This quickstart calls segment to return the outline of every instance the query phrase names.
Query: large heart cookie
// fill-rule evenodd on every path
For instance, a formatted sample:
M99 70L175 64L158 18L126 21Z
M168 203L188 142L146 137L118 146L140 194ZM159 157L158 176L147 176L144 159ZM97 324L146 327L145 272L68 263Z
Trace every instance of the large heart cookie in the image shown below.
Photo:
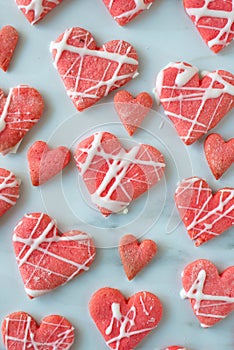
M195 315L198 319L202 327L211 327L223 319L234 310L234 266L228 267L220 276L215 265L208 260L200 259L189 264L184 270L182 274L182 278L183 288L181 292L181 296L183 299L188 298L192 306Z
M6 98L2 90L0 90L0 152L4 155L10 152L13 152L25 135L39 120L41 116L43 111L44 105L42 97L37 90L33 88L26 85L20 85L16 87L9 90L9 94Z
M44 16L63 1L64 0L15 0L19 8L28 20L32 25L35 24L44 18Z
M97 327L105 340L107 345L112 349L124 350L129 349L134 349L151 331L157 327L162 317L163 310L160 300L154 295L148 292L138 292L128 299L126 300L119 290L108 288L102 288L93 295L90 301L89 308L91 316Z
M95 255L95 248L92 239L85 233L77 231L70 231L61 235L58 232L57 226L55 221L47 215L42 213L33 213L25 215L15 228L13 238L13 243L17 261L24 284L25 290L30 298L38 297L54 289L61 285L65 284L81 273L88 270L94 259Z
M111 15L116 21L119 25L123 26L130 22L133 19L145 10L148 10L151 6L154 1L155 0L130 0L126 1L120 0L103 0L104 3L109 11Z
M24 350L28 349L33 350L39 349L44 350L68 350L73 344L75 335L73 325L65 318L58 315L51 315L44 318L41 322L40 326L38 326L35 320L28 314L24 312L16 312L5 317L2 326L2 335L4 344L7 350Z
M213 174L217 180L223 175L234 162L234 138L231 139L225 142L222 137L218 134L210 134L206 139L204 144L204 148L207 161L211 170Z
M213 195L212 191L206 181L200 178L194 177L185 180L178 186L175 195L175 201L181 217L191 239L195 241L196 247L220 235L226 230L234 225L234 188L225 188L221 189Z
M76 150L75 158L78 169L91 195L92 202L97 205L103 215L106 216L123 211L130 203L152 187L160 180L164 173L165 164L163 155L155 148L149 145L140 144L127 151L122 146L120 142L115 135L107 132L97 132L79 143Z
M138 63L138 58L135 49L127 42L120 40L111 41L105 44L100 48L97 47L93 37L87 30L76 27L68 29L58 37L56 41L52 42L50 47L55 65L64 83L68 95L72 100L78 111L81 111L91 106L103 97L108 95L112 91L125 84L137 75Z
M10 26L4 26L0 31L0 67L3 71L7 71L8 68L10 63L15 49L18 41L18 33L16 29L14 27Z
M156 83L156 91L167 115L174 124L179 135L185 144L190 145L207 132L218 124L221 119L234 107L234 75L228 72L221 70L214 71L206 74L200 79L197 68L183 62L171 63L161 71L158 75Z
M183 0L185 9L187 13L195 25L200 34L208 46L213 52L217 53L229 44L233 40L234 36L234 4L233 0L228 1L226 0Z
M0 217L12 207L15 205L19 197L19 194L20 180L16 178L16 177L12 172L2 168L0 168Z

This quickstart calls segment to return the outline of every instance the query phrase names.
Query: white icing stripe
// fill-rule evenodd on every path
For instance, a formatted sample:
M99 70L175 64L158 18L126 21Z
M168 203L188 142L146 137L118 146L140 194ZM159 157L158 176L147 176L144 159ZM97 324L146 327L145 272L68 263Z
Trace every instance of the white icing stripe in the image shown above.
M218 306L228 304L234 303L234 297L225 296L221 295L213 294L215 295L209 295L204 293L204 287L206 280L206 270L200 270L196 279L188 291L184 289L181 290L180 295L182 299L194 299L195 301L193 308L197 316L201 316L206 317L222 319L227 316L220 315L215 313L205 313L206 309L210 307L217 311ZM215 303L202 305L202 301L213 301ZM207 325L203 324L204 327L210 327Z
M231 11L209 9L213 2L213 0L204 0L204 5L201 7L196 7L186 8L186 11L190 17L194 16L195 20L194 20L197 27L206 29L214 31L214 37L208 41L208 46L211 48L216 45L226 46L228 44L227 41L230 34L234 35L234 31L232 28L234 24L234 0L229 0L228 2L232 7ZM213 19L222 19L224 24L221 28L210 24L210 21L207 20L207 24L205 25L198 22L205 17L209 17Z
M204 88L197 86L192 87L185 86L198 72L198 68L189 66L182 62L177 63L171 63L162 70L159 73L156 80L156 89L164 108L165 112L169 117L178 119L178 121L187 121L190 125L189 130L184 129L185 134L180 136L185 143L190 139L195 139L194 133L206 133L209 129L216 115L217 110L225 94L228 94L234 97L234 80L230 76L226 77L218 71L210 72L205 76L210 78L210 82L208 87ZM217 98L221 98L213 114L210 118L208 125L200 122L201 115L205 105L210 99L214 99ZM195 115L193 115L189 118L183 115L183 102L189 102L193 103L195 101L200 101L200 105ZM169 86L165 84L165 71L170 68L174 68L178 70L174 86ZM173 113L173 106L175 102L179 102L179 109L180 113ZM163 89L171 91L170 97L162 98ZM231 102L226 108L226 113L232 108L234 103ZM233 80L233 85L224 79ZM214 88L214 84L216 84L219 83L219 88Z
M10 188L12 189L19 186L20 184L20 180L18 180L12 172L8 172L8 175L6 176L1 176L0 174L0 201L4 201L6 203L10 205L15 205L17 200L19 197L19 195L11 194L13 193L8 193L8 191Z
M152 3L145 4L144 0L134 0L135 6L133 9L129 10L126 11L121 14L114 17L114 19L128 18L129 22L130 21L132 17L140 11L143 11L150 8L152 4ZM110 11L112 10L112 6L114 1L112 0L111 0L109 4L107 6Z
M140 150L141 145L133 147L128 153L124 149L120 149L118 152L106 153L102 143L103 132L98 132L93 135L93 141L89 148L79 148L80 156L84 153L87 154L85 161L80 161L78 157L75 157L76 162L82 176L84 176L85 172L89 169L92 164L94 157L99 157L100 161L104 159L108 165L108 169L102 181L97 189L91 195L91 199L93 203L100 207L111 211L112 212L116 213L121 211L128 206L132 199L132 194L126 192L122 182L128 170L135 164L143 167L146 166L151 166L159 181L159 170L165 167L165 163L156 162L152 160L142 160L141 157L137 157ZM113 200L111 198L114 192L119 190L118 189L125 193L126 199L125 201ZM105 196L102 195L105 190L113 179L115 180L109 188ZM137 182L137 177L133 179ZM98 172L98 168L94 171Z
M53 5L57 6L63 0L47 0L47 4L48 3L45 7L43 4L44 0L30 0L29 4L27 5L22 5L18 4L19 9L24 10L26 15L27 13L28 15L29 11L33 11L34 13L34 18L31 24L34 24L40 20L44 14L48 13L51 9L52 8L48 5Z

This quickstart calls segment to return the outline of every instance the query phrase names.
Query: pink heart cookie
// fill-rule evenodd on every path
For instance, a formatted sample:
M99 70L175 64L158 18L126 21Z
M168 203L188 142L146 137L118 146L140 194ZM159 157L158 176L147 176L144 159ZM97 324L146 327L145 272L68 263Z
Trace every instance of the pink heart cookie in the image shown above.
M7 71L7 70L9 66L15 49L18 41L18 33L17 31L14 27L10 26L4 26L0 31L0 67L3 71Z
M189 299L195 315L198 319L202 327L211 327L229 315L234 309L234 266L229 267L219 275L217 268L212 262L208 260L200 259L189 264L184 270L182 274L182 278L183 288L181 292L181 298L185 299Z
M44 318L39 326L37 324L35 320L28 314L24 312L16 312L6 316L2 324L2 335L4 344L7 350L20 350L31 349L50 350L54 349L59 350L69 350L73 343L75 335L73 325L65 318L58 315L51 315Z
M178 186L175 195L175 201L179 212L185 226L191 239L195 241L195 245L198 246L220 235L226 230L234 225L234 188L224 188L212 195L212 191L206 181L200 178L193 177L185 180Z
M103 1L112 17L114 18L119 25L124 26L141 13L146 10L149 10L154 1L155 0L127 0L129 1L123 0L103 0Z
M27 155L31 179L33 186L39 186L43 184L56 175L60 172L67 166L70 161L70 152L68 148L61 146L57 148L51 150L48 146L46 142L40 141L36 141L30 148Z
M42 213L33 213L25 215L17 225L14 230L13 241L16 258L23 281L26 292L30 298L38 297L53 290L59 286L67 283L72 279L81 273L88 270L94 259L95 255L95 249L93 241L87 234L79 231L69 231L60 235L55 221L47 215Z
M201 36L208 46L213 52L217 53L229 44L233 40L234 36L234 2L225 0L183 0L185 9L187 13L195 25Z
M99 209L104 216L123 211L131 202L147 191L159 181L164 173L165 164L163 155L155 148L149 145L140 144L129 150L124 149L115 135L107 132L97 132L79 143L76 150L75 158L78 169L91 195L91 200Z
M33 25L35 24L44 18L49 12L63 1L64 0L15 0L19 8L31 24Z
M19 194L20 180L16 178L16 177L11 171L1 168L0 169L0 217L4 214L15 205L19 197Z
M4 155L10 152L14 152L14 148L17 148L20 142L28 131L38 122L42 114L44 107L44 105L42 97L37 90L33 88L26 85L20 85L12 89L11 88L7 97L5 97L3 92L4 91L0 90L0 152Z
M111 41L105 44L100 49L96 44L91 34L85 29L74 27L67 30L57 38L57 40L51 43L51 50L55 66L59 73L64 83L68 95L72 100L78 111L81 111L93 105L103 97L108 95L112 91L120 87L125 84L137 75L138 63L138 58L135 49L127 42L120 40Z
M156 82L156 91L165 111L166 115L171 119L180 137L185 144L189 145L193 143L217 125L221 120L234 106L234 75L228 72L222 70L218 70L208 73L203 74L202 80L200 78L198 69L187 63L181 62L176 63L171 63L162 70L158 75Z
M131 137L134 134L145 118L149 112L153 104L153 100L151 96L147 92L143 92L139 94L134 98L127 90L123 90L116 93L114 99L115 108L118 114L123 125Z
M89 307L90 314L97 327L105 340L110 349L116 349L120 350L133 349L154 329L156 328L161 320L163 311L162 305L159 299L151 293L147 292L138 292L126 300L119 290L110 288L102 288L95 293L90 300Z

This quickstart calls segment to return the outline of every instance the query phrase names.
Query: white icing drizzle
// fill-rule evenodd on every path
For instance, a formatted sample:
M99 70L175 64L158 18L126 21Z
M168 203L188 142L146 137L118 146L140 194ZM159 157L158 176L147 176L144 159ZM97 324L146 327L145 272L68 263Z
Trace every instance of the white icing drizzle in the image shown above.
M30 268L31 274L24 283L26 293L32 297L37 297L50 291L49 289L44 290L37 290L37 281L40 282L40 275L45 276L46 275L51 276L52 275L60 277L65 281L61 284L66 284L77 275L81 272L90 270L89 269L88 263L94 259L95 253L92 254L90 248L90 237L84 233L75 235L61 236L57 235L57 227L55 222L52 218L48 225L38 237L34 237L40 227L42 221L43 221L45 214L41 213L41 215L37 218L32 215L34 214L25 215L15 228L13 238L13 242L21 245L21 249L16 257L19 268L26 265ZM88 255L87 259L81 264L55 253L50 250L51 244L62 241L67 242L72 241L81 243L75 247L73 247L74 253L79 254L79 248L87 249ZM45 256L56 259L58 261L70 265L74 268L74 272L69 276L65 274L50 270L49 268L40 265ZM31 232L27 238L20 237L17 232L19 227L25 218L36 221ZM32 256L36 252L42 253L42 257L39 261L38 265L35 265Z
M197 67L189 66L183 62L174 63L172 62L163 69L158 75L156 81L156 90L166 113L170 119L178 119L178 121L184 121L189 123L190 127L184 129L185 134L180 136L183 141L193 140L196 141L196 137L195 134L207 133L211 127L210 127L216 115L217 110L225 94L228 94L234 97L234 77L226 76L222 73L218 71L211 72L206 75L211 79L208 87L204 88L197 86L192 87L185 86L198 72ZM209 123L199 122L205 105L209 99L214 99L216 98L220 98L216 108L210 118ZM183 102L189 102L200 101L200 105L195 115L188 118L186 115L183 115ZM174 86L165 85L165 71L170 68L176 68L178 71ZM162 92L163 88L171 91L171 97L162 98ZM226 107L226 113L228 113L234 105L234 99ZM174 110L175 102L179 102L179 108L180 112L176 113ZM214 88L214 83L220 83L219 88ZM233 80L233 84L229 83L226 79ZM179 95L174 93L179 90Z
M215 313L206 313L207 308L214 308L214 311L217 311L218 306L228 304L234 304L234 297L227 296L214 294L215 295L209 295L204 293L204 287L206 280L206 271L202 269L198 274L196 279L188 291L184 289L181 290L180 295L182 299L187 299L187 298L196 300L193 306L194 311L197 316L205 317L222 319L227 316L220 315ZM210 301L214 303L208 304L202 305L202 301ZM206 325L203 319L203 327L209 327L209 325Z
M204 0L204 3L202 7L186 7L186 11L190 17L193 16L195 25L199 28L208 30L216 32L213 38L208 41L208 46L212 49L216 45L226 46L229 44L228 40L230 35L234 35L234 31L232 28L234 24L234 0L228 0L227 2L232 6L232 10L230 11L210 9L210 4L211 6L214 0ZM198 22L205 17L215 19L219 19L224 20L225 24L221 28L211 24L210 20L207 19L206 25Z
M62 0L47 0L47 4L48 3L45 7L43 4L44 0L30 0L29 4L28 5L18 4L19 9L24 10L25 14L28 14L30 10L34 12L34 18L31 24L35 24L36 23L46 14L53 8L48 5L54 5L56 6L61 3Z
M124 178L127 172L134 164L141 166L143 170L145 165L149 167L148 171L151 172L160 180L160 170L165 167L165 163L153 161L149 153L146 148L144 151L150 160L142 160L144 154L138 155L141 145L133 147L130 151L126 152L123 148L119 149L117 154L107 153L105 151L102 144L102 139L104 132L98 132L93 135L92 144L87 148L79 148L79 150L81 157L83 153L88 154L84 162L79 160L79 157L75 157L76 162L82 176L83 176L87 170L91 168L95 157L99 157L99 161L105 160L108 165L108 169L99 187L91 195L91 201L99 207L104 208L114 213L117 213L124 210L129 205L132 200L132 194L127 192L124 186L126 182L131 182L130 178L124 182ZM119 190L124 193L126 199L123 201L111 198L114 192ZM113 179L115 180L108 190L105 196L102 195L104 191ZM143 180L137 178L137 173L132 180L142 182ZM94 171L98 174L98 169ZM151 186L147 183L148 188ZM96 166L98 161L95 161ZM95 173L94 175L94 181L95 179ZM89 179L86 179L87 182ZM113 160L113 162L109 161Z
M125 316L121 312L121 308L119 303L112 303L111 307L112 317L110 323L105 331L106 336L111 336L113 331L118 329L118 335L111 338L107 340L106 344L115 350L119 350L121 347L121 340L125 338L129 338L134 335L140 334L145 332L149 332L157 326L133 330L131 329L135 326L135 322L137 315L137 310L134 303L129 310ZM141 298L141 302L143 309L144 314L146 310L145 303L147 300L147 296L145 292L143 296L145 297ZM147 317L149 317L151 312L153 308L151 305L149 313L147 311ZM115 345L112 344L115 343Z
M62 349L67 350L71 347L73 342L69 342L70 338L74 339L74 329L72 325L63 324L65 319L62 316L57 324L44 321L43 320L41 325L46 325L51 328L51 332L48 332L48 338L41 342L35 340L35 333L31 329L32 318L28 314L26 319L22 315L18 318L9 316L10 317L5 318L5 328L4 343L7 348L12 348L12 344L16 345L17 344L21 346L23 350L29 349L38 350L45 346L49 349L54 350ZM19 337L15 336L11 336L11 327L15 327L18 322ZM54 337L56 334L56 339L51 341L51 337ZM24 331L24 336L22 339L22 334ZM14 322L14 326L10 324Z
M215 224L221 220L226 217L232 219L232 225L234 225L234 189L230 188L227 188L219 190L216 195L220 193L219 200L216 206L211 210L209 208L210 203L213 201L213 197L211 189L203 187L204 182L202 179L194 177L194 178L187 179L179 185L176 191L176 199L178 202L178 208L183 210L187 210L193 213L193 218L191 223L186 226L188 231L192 231L193 235L192 239L195 240L197 239L204 233L208 234L212 236L216 236L221 233L215 231ZM200 195L206 191L206 198L203 204L200 201ZM196 195L196 204L193 208L191 205L191 199ZM188 195L186 197L183 193L188 191Z
M142 11L147 10L151 7L153 0L152 1L151 3L146 4L144 0L134 0L134 8L133 8L130 10L128 10L114 17L115 20L125 18L129 21L133 18L135 14ZM107 3L107 7L111 13L112 10L112 7L114 3L114 0L110 0L109 3L108 5Z
M107 96L113 87L117 88L120 86L120 82L126 79L134 78L139 74L133 68L131 72L124 74L118 74L124 64L130 64L128 65L138 66L138 61L130 56L129 55L132 49L131 45L128 46L124 54L120 53L124 45L123 41L119 41L118 45L115 52L111 52L107 51L104 44L101 50L93 50L88 48L94 44L94 40L87 31L80 29L78 35L73 36L72 32L74 28L70 28L64 32L59 42L51 42L50 49L51 52L56 52L54 59L54 66L59 69L59 62L62 55L65 51L77 54L77 59L72 60L66 72L61 75L65 85L69 81L67 91L68 96L72 98L74 103L78 106L80 102L83 102L83 98L87 98L97 100L99 92L104 88L104 96ZM81 78L81 71L83 66L84 60L87 56L102 58L111 61L107 66L102 78L100 80L96 80L91 77ZM68 39L72 38L79 38L84 41L84 47L78 47L67 43ZM109 69L112 63L117 63L114 74L108 79L106 79ZM79 91L79 84L81 80L87 80L89 86L83 91ZM72 72L73 66L79 64L78 73L74 76ZM71 89L71 84L74 85Z
M17 195L16 195L12 193L7 193L9 189L12 189L20 185L20 180L18 180L12 172L7 172L7 174L6 176L0 175L0 205L2 201L12 206L16 204L16 202L19 197L18 193Z

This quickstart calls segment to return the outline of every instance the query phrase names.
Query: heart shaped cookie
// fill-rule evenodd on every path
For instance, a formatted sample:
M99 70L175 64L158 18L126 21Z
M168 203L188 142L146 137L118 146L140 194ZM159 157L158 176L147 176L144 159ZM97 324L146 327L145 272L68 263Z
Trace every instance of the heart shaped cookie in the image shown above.
M124 269L125 272L129 280L131 280L151 261L156 254L157 250L157 246L155 242L151 240L143 240L140 244L134 235L129 234L122 237L119 244L119 252Z
M128 0L127 2L122 0L103 0L103 1L112 17L114 18L119 25L123 26L130 22L133 19L145 10L149 10L154 1L155 0Z
M97 47L93 37L87 30L76 27L68 29L56 39L58 40L51 43L50 49L52 53L54 64L60 75L64 83L68 95L72 100L78 111L81 111L93 105L103 97L108 95L112 91L120 87L125 84L137 75L138 63L138 58L135 49L127 42L120 40L111 41L105 44L100 48Z
M114 102L117 113L119 115L120 119L130 136L131 136L135 133L137 129L141 124L149 112L149 111L153 104L153 98L146 92L139 93L135 99L127 90L123 90L116 93L114 98Z
M187 13L195 25L201 36L208 46L213 52L217 53L229 44L233 40L234 36L234 1L218 0L183 0L185 9Z
M76 150L75 159L78 169L91 195L91 200L99 209L104 216L123 211L131 202L147 191L159 181L164 173L165 164L163 155L155 148L149 145L140 144L127 151L122 146L120 142L115 135L107 132L97 132L79 143Z
M15 49L18 41L18 33L17 31L14 27L10 26L4 26L0 31L0 67L3 71L7 71L7 70L9 66Z
M148 292L138 292L128 299L126 300L119 290L108 288L102 288L95 293L90 300L89 307L90 314L97 327L105 340L106 343L109 348L120 350L133 349L154 329L155 329L161 320L163 309L160 300L154 295Z
M234 188L225 188L221 189L213 195L212 191L206 181L200 178L194 177L185 180L178 186L175 195L175 201L179 212L185 226L191 239L195 241L195 245L198 246L220 235L226 230L234 225Z
M15 0L19 8L31 24L33 25L35 24L44 18L49 12L63 1L64 0Z
M47 215L42 213L32 213L24 216L14 229L13 242L16 258L24 284L25 290L30 298L38 297L51 291L61 285L65 284L81 273L88 270L94 259L95 255L95 248L92 239L85 233L77 231L70 231L60 235L55 221Z
M204 148L207 161L211 170L213 174L217 180L223 175L234 162L234 137L226 142L223 139L219 134L210 134L206 139L204 144Z
M4 91L0 90L0 153L4 155L10 152L14 152L14 148L17 148L20 142L28 131L38 122L41 116L43 111L44 105L42 97L37 90L33 88L26 85L20 85L12 89L11 88L7 97L5 97L3 92Z
M51 150L48 146L46 142L40 141L36 141L30 148L27 155L31 179L33 186L39 186L43 184L56 175L60 172L67 166L70 161L70 152L68 148L61 146L57 148Z
M15 205L19 197L19 194L20 180L16 178L16 177L11 171L1 168L0 169L0 217L4 214L12 207Z
M159 73L156 82L156 91L163 106L166 114L174 124L179 136L186 145L190 145L203 135L218 124L223 117L234 107L234 75L228 72L221 70L214 71L206 74L200 79L197 68L183 62L171 63Z
M215 265L211 261L200 259L189 264L184 270L182 274L182 278L183 288L181 292L181 298L185 299L188 298L192 306L195 315L198 319L202 327L211 327L223 319L234 310L234 266L228 267L220 276Z
M58 315L51 315L44 318L39 327L35 320L28 314L24 312L16 312L7 316L2 323L2 334L5 347L9 350L15 349L16 350L35 349L48 350L52 349L61 350L68 350L73 344L75 335L73 325L65 318Z

